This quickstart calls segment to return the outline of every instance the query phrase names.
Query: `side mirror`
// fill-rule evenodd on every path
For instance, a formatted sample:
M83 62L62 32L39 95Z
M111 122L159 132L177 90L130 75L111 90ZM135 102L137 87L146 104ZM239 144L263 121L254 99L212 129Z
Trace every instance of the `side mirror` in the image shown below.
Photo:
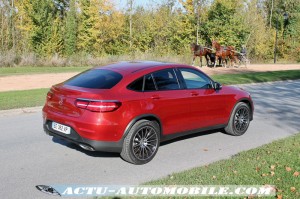
M214 89L217 90L221 90L222 89L222 85L218 82L214 82Z

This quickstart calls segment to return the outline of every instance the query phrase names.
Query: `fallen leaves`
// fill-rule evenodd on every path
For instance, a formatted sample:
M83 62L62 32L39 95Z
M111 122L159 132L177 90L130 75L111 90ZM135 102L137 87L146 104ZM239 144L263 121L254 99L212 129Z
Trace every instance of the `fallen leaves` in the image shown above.
M281 195L277 195L277 199L282 199L284 197Z
M296 177L298 177L300 173L297 171L295 172L294 172L293 176Z
M271 176L274 176L275 174L275 172L271 171Z
M275 165L271 165L270 167L273 172L275 169Z
M287 166L286 168L285 168L287 172L289 172L293 169Z
M290 188L291 192L295 192L296 190L296 188L294 187L292 187Z

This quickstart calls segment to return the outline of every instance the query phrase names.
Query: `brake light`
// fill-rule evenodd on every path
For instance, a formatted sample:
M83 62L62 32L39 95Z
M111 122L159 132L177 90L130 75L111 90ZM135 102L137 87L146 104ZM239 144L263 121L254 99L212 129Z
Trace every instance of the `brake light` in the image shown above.
M116 110L121 106L121 102L115 101L101 101L87 100L83 100L79 99L77 100L76 100L75 104L77 107L82 109L86 109L93 112L111 112Z
M89 101L85 101L77 100L76 102L76 106L79 108L86 109L87 105L88 107Z
M50 91L48 91L47 96L48 101L49 100L53 97L53 93L50 89Z

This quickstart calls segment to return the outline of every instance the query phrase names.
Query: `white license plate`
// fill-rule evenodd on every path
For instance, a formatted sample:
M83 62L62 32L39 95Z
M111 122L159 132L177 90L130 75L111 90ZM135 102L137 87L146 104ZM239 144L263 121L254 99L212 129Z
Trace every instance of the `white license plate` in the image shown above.
M67 126L54 122L52 122L52 128L55 130L65 134L70 134L71 130L71 128Z

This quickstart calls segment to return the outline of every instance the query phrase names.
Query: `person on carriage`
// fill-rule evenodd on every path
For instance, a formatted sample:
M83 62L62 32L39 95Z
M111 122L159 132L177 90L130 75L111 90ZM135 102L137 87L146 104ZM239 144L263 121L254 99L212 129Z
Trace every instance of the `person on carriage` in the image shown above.
M243 54L246 58L247 54L247 50L245 45L242 45L241 50L241 54Z

